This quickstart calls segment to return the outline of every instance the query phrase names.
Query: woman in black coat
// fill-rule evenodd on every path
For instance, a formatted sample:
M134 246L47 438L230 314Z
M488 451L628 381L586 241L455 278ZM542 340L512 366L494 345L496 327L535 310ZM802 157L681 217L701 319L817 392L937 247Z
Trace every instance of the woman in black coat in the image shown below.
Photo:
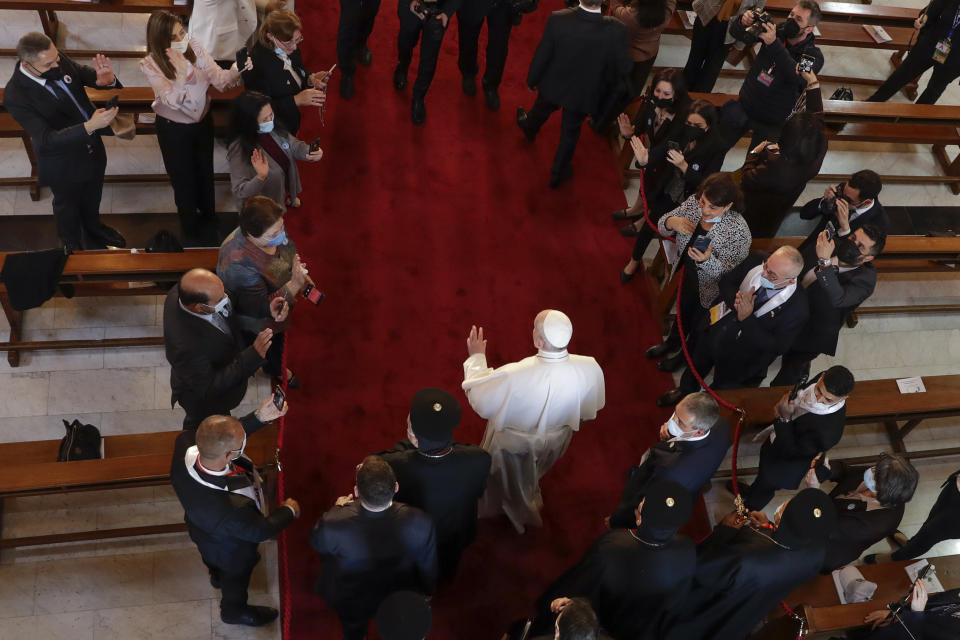
M654 77L648 92L632 121L626 113L621 113L617 121L620 134L627 145L633 136L645 139L648 147L654 147L665 140L671 128L679 123L677 116L685 112L690 102L683 73L678 69L668 68L660 71ZM614 217L624 213L624 208L613 212Z

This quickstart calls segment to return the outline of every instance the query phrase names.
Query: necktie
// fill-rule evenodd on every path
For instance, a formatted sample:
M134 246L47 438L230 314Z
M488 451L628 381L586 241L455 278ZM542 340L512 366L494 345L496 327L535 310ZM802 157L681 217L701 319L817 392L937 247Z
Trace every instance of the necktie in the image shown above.
M211 314L212 322L216 328L225 334L230 335L231 333L230 328L225 318L219 313L215 312L216 313Z
M754 305L755 310L759 310L763 305L773 294L774 290L765 287L761 287L756 293L756 297Z

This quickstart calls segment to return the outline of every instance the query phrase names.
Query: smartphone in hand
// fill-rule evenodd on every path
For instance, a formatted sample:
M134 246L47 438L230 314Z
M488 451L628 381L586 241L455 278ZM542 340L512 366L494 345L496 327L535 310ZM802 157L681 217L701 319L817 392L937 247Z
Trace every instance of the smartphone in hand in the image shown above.
M712 242L712 239L706 236L698 236L695 240L692 247L703 253L708 249Z
M277 409L282 411L285 401L285 395L282 388L278 384L274 389L272 397L273 404Z

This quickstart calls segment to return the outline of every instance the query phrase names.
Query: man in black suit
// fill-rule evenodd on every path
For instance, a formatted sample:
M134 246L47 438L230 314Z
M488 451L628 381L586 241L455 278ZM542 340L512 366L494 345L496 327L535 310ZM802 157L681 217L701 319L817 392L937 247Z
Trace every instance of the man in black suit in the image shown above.
M462 552L476 537L479 500L484 493L491 466L491 455L478 446L453 442L453 430L461 419L461 408L455 397L442 389L426 388L415 392L407 419L407 438L399 442L390 450L379 454L392 467L400 488L395 500L421 509L433 519L436 530L439 567L443 576L451 577L455 574Z
M846 237L861 227L868 224L878 228L885 236L888 231L888 219L878 197L883 185L880 176L871 170L863 170L853 173L847 182L827 187L822 198L811 200L802 207L800 214L801 219L817 219L817 225L798 248L804 258L804 272L816 266L817 259L816 252L817 239L829 221L836 230L839 237Z
M247 436L286 413L287 405L278 410L270 398L260 408L238 420L228 416L216 415L206 418L196 431L184 431L177 437L171 467L171 482L184 510L189 533L210 573L212 586L221 590L221 618L224 623L257 626L266 625L278 616L277 609L247 604L247 593L250 577L260 558L257 548L259 543L274 537L300 515L300 507L294 499L287 499L271 512L253 462L243 454Z
M426 120L425 97L435 73L440 49L449 19L460 8L461 0L399 0L398 11L400 30L398 37L398 63L393 76L393 83L396 91L401 91L407 86L407 72L412 59L413 50L422 34L422 39L418 71L412 92L411 114L413 125L422 125Z
M857 229L844 238L829 239L827 230L822 231L816 242L818 265L805 273L801 279L801 285L806 289L810 312L809 319L788 352L783 355L781 368L770 386L793 385L809 373L811 361L820 354L835 355L840 331L847 316L872 295L877 283L877 270L870 262L883 250L886 237L878 228L868 224Z
M485 19L487 23L486 69L482 80L482 88L484 92L486 106L491 110L498 110L500 106L498 90L506 64L510 34L515 22L519 23L520 14L514 12L511 2L507 0L467 0L458 11L459 49L458 66L463 77L462 86L464 93L470 96L476 95L476 76L479 70L477 58L479 35Z
M171 366L171 404L178 402L186 410L183 429L196 429L203 419L214 414L228 415L242 400L246 392L248 378L264 364L266 354L272 342L273 331L268 328L260 332L252 345L245 347L245 341L231 314L230 301L218 276L204 269L193 269L185 274L167 295L164 308L164 341L167 359ZM282 321L288 312L281 297L271 301L271 312L276 320Z
M520 106L517 111L517 124L530 142L534 141L539 130L553 112L562 107L561 136L551 170L550 188L556 188L572 177L572 159L583 121L587 115L599 113L606 91L630 73L633 65L628 46L626 29L617 19L601 16L601 0L581 0L580 6L551 13L529 69L526 83L529 88L537 91L537 97L529 113Z
M354 494L338 498L334 507L323 515L310 532L310 545L324 557L315 590L339 616L345 640L362 640L367 634L368 622L386 596L397 590L414 590L429 595L436 590L437 572L436 538L433 522L422 510L392 500L399 489L391 466L379 456L368 456L358 468Z
M710 480L725 456L730 444L728 422L720 416L717 401L707 393L702 391L688 395L678 403L672 416L659 430L660 441L645 452L639 465L629 468L627 475L627 481L620 503L609 522L611 528L633 528L636 523L635 511L652 483L659 482L676 482L687 490L693 500L699 496L701 488Z
M372 31L381 0L340 0L340 15L337 38L337 58L341 74L340 83L340 95L345 99L350 100L355 93L354 78L357 62L365 66L370 66L372 62L372 53L367 45L367 41Z
M796 283L803 267L801 254L794 247L782 246L768 256L761 254L751 254L739 265L724 275L719 282L720 293L717 304L708 315L718 320L704 327L696 338L691 361L701 377L706 377L712 368L715 373L711 387L715 389L728 389L760 385L772 360L787 351L807 321L809 311L805 290ZM699 389L699 383L689 367L684 373L678 388L669 391L657 400L658 406L674 405L684 396Z
M100 135L113 135L109 127L119 109L95 109L86 94L85 87L104 89L123 87L114 74L109 59L102 55L94 56L94 68L77 64L60 52L46 35L32 31L18 41L17 54L20 60L5 88L3 105L30 136L37 160L39 184L49 186L53 195L53 211L61 244L70 249L104 249L108 246L124 246L125 242L118 232L100 223L99 212L107 155Z
M774 409L778 420L754 437L755 441L764 440L761 450L757 477L752 485L740 487L748 510L761 510L771 501L777 489L795 490L812 467L822 480L830 476L829 468L824 465L824 455L841 440L845 424L845 401L853 390L855 381L851 372L843 366L836 365L822 373L799 390L795 398L790 399L791 392L786 392Z

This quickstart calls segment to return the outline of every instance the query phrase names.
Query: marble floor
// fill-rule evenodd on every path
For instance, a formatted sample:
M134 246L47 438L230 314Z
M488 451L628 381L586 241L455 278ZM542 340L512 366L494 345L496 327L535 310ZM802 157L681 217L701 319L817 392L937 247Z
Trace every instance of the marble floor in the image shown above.
M279 638L278 625L258 630L227 628L219 622L217 597L186 534L135 540L118 540L5 550L0 556L0 638L140 639ZM169 405L169 368L160 347L104 350L42 351L23 355L22 366L12 369L0 359L0 442L61 438L63 417L96 424L107 435L177 429L183 412ZM837 358L818 360L814 369L840 361L860 379L960 373L960 321L949 315L864 317L855 329L842 332ZM183 513L168 487L5 500L3 535L15 535L179 521ZM147 297L55 300L26 313L26 339L53 339L152 336L161 335L161 298ZM865 167L924 175L939 171L928 148L917 145L846 145L832 145L823 168L828 173L848 173ZM107 41L113 49L142 46L146 16L70 13L61 14L66 46L92 49ZM926 280L882 280L871 304L956 302L960 295L960 279ZM174 212L172 193L167 185L106 185L102 213ZM143 135L131 142L108 140L108 173L162 172L155 138ZM941 459L917 464L922 481L900 527L909 535L919 527L947 474L960 466L960 460ZM825 47L826 73L882 78L887 70L886 53ZM889 185L880 197L888 205L957 206L957 197L941 186ZM888 448L883 431L875 424L850 427L833 457L872 455ZM266 544L251 590L252 603L278 605L275 544ZM958 420L927 421L908 438L908 447L960 446ZM0 187L0 215L49 214L50 193L33 203L25 188ZM35 12L2 11L0 47L13 47L21 33L40 28ZM30 169L19 141L0 140L0 177L25 175ZM664 36L657 65L683 65L687 41L677 36ZM733 502L720 481L705 495L712 518L728 513ZM128 87L146 84L135 60L116 60L117 73ZM240 410L254 408L269 392L269 380L256 378ZM758 446L746 440L741 451L741 466L755 466ZM227 185L218 185L218 208L229 211L233 205ZM724 170L737 169L746 150L744 144L729 155ZM960 540L938 545L931 554L960 553ZM442 62L438 81L455 81L452 61ZM941 102L960 105L960 90L954 83ZM0 84L4 83L15 61L0 58ZM800 201L821 195L824 184L810 184ZM923 6L924 0L883 0L899 6ZM717 91L737 91L737 82L724 79ZM216 155L217 171L226 170L222 146ZM637 196L635 184L625 191L629 202ZM622 251L625 262L631 246L625 240ZM865 97L865 87L855 87L856 97ZM0 317L0 336L9 329Z

